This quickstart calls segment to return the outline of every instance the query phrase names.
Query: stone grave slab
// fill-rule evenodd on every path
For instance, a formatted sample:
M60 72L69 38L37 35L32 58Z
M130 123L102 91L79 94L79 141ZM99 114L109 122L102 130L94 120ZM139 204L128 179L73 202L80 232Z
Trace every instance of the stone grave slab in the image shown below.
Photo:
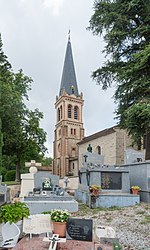
M90 219L85 219L69 218L68 223L67 221L66 238L67 240L71 240L86 241L92 241L92 237L93 221Z
M69 240L65 243L58 243L57 250L90 250L94 249L94 243L92 242L82 241L70 240Z

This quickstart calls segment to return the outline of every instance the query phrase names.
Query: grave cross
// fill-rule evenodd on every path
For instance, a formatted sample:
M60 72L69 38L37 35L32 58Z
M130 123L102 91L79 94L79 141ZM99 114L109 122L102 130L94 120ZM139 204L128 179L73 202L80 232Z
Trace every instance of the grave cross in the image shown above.
M57 234L53 234L52 238L44 237L43 241L48 242L50 242L49 250L56 250L58 241L61 242L65 243L66 242L66 238L59 238L59 235Z
M68 177L64 177L65 189L66 189L69 182L69 181Z
M33 173L37 172L37 168L35 168L41 166L41 163L37 163L35 160L31 160L31 162L25 162L25 167L28 167L31 174L32 171Z

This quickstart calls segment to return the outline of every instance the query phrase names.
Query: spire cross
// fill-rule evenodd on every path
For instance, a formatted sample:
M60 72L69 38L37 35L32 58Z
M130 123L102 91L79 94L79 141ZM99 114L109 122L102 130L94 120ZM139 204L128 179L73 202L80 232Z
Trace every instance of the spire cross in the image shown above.
M68 39L70 42L70 29L69 27L68 35Z

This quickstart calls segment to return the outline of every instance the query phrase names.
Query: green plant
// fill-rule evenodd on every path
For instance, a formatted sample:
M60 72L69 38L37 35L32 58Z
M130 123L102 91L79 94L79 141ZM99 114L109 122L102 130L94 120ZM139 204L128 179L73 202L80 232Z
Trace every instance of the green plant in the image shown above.
M122 246L118 243L115 243L114 241L113 246L113 250L122 250Z
M139 190L140 192L141 188L138 186L132 186L131 189Z
M0 223L5 223L9 221L10 223L10 224L14 222L15 223L21 220L25 217L25 219L26 217L27 219L30 214L29 209L26 204L22 202L17 202L19 203L6 204L0 207Z
M68 211L67 210L63 210L56 209L52 210L51 209L51 213L50 216L52 221L57 222L66 222L68 219L70 215Z

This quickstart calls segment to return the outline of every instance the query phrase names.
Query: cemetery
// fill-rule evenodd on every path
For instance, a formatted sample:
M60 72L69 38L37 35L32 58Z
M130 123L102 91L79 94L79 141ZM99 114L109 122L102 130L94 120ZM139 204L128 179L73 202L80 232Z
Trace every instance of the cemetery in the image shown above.
M97 156L91 152L86 152L82 155L83 165L79 172L79 181L77 189L74 196L70 196L66 191L69 180L65 176L64 181L65 188L59 187L59 177L51 173L37 170L38 162L32 161L25 164L30 168L28 173L21 175L22 182L17 204L26 210L16 219L12 219L12 225L9 218L3 220L2 209L0 213L0 221L6 224L1 224L1 245L2 249L8 248L16 250L22 250L22 245L24 250L30 249L35 250L50 249L48 250L63 249L82 249L109 250L122 249L120 239L122 237L110 223L99 222L93 218L93 214L89 215L85 213L84 217L80 216L78 200L80 201L92 210L100 208L107 209L114 207L120 209L124 207L131 208L140 204L140 196L148 203L149 173L149 163L147 162L128 164L121 166L107 166L103 165L103 156ZM15 209L13 213L13 207L15 203L10 203L6 200L7 186L0 186L5 196L3 208L11 206L12 214L16 214ZM141 188L140 194L131 194L130 186L138 184ZM64 222L64 233L60 232L60 227ZM144 166L142 175L139 169L141 164ZM59 232L54 226L59 222ZM136 174L139 178L135 178L135 166L136 168ZM147 178L147 182L144 182L145 178ZM20 223L19 219L23 222Z
M107 166L103 164L103 157L89 152L82 155L82 159L83 165L79 172L79 187L76 191L76 198L81 201L85 204L93 208L100 207L106 207L117 206L121 207L134 205L140 203L140 196L131 194L130 191L131 186L130 179L130 172L129 167L125 166ZM89 191L91 185L97 185L101 187L99 195L92 195ZM132 184L136 185L136 177Z

